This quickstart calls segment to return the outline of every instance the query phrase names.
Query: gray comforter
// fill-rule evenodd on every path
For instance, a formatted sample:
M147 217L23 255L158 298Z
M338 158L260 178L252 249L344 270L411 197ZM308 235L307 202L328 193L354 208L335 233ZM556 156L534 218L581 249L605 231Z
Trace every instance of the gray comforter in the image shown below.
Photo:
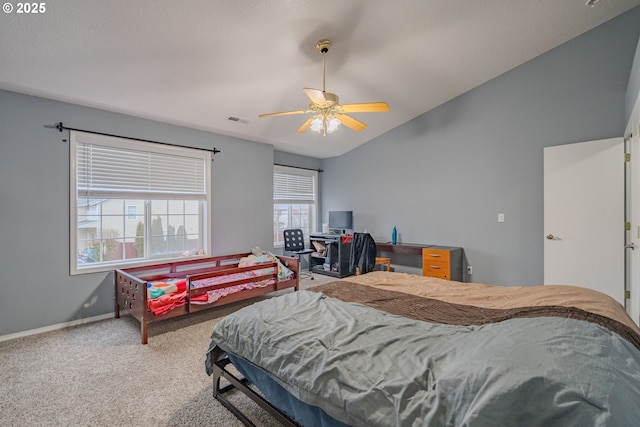
M305 403L319 407L335 419L355 426L552 426L589 426L593 425L636 426L640 419L640 351L617 334L599 325L582 320L554 317L517 318L488 324L471 326L447 325L414 320L359 304L344 302L315 292L299 291L254 304L224 318L214 328L206 367L210 371L211 351L216 346L227 352L237 355L268 373L290 393Z

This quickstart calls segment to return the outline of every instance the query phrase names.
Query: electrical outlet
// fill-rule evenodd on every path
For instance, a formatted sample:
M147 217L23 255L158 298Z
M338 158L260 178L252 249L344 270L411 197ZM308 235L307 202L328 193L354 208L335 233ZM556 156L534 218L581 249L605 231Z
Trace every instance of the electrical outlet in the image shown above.
M470 276L472 273L472 266L467 266L467 272Z

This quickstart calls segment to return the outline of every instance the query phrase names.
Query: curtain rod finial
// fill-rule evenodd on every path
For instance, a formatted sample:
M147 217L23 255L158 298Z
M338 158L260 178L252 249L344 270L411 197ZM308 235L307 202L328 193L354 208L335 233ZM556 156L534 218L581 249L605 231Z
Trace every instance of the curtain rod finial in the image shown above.
M44 125L44 127L54 129L58 129L60 133L61 132L63 131L64 127L62 122L59 122L52 125Z

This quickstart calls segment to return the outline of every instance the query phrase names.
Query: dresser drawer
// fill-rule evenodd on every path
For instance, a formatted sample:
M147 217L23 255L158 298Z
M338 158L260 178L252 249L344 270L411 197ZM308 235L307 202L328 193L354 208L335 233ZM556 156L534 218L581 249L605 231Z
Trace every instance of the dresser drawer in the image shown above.
M427 276L439 278L447 280L451 280L450 267L450 263L433 262L427 259L428 260L423 260L423 276Z
M450 250L438 249L424 248L422 253L423 257L423 263L428 262L437 262L450 263Z

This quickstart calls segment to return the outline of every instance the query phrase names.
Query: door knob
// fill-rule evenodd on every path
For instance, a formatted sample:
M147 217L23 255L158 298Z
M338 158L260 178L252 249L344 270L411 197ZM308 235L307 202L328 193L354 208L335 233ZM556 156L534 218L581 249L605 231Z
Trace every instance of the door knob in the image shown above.
M548 234L547 236L546 234L546 239L550 240L554 240L555 238L556 237L552 234Z
M634 250L635 248L635 246L633 242L630 243L625 245L624 248L626 249L630 249Z

